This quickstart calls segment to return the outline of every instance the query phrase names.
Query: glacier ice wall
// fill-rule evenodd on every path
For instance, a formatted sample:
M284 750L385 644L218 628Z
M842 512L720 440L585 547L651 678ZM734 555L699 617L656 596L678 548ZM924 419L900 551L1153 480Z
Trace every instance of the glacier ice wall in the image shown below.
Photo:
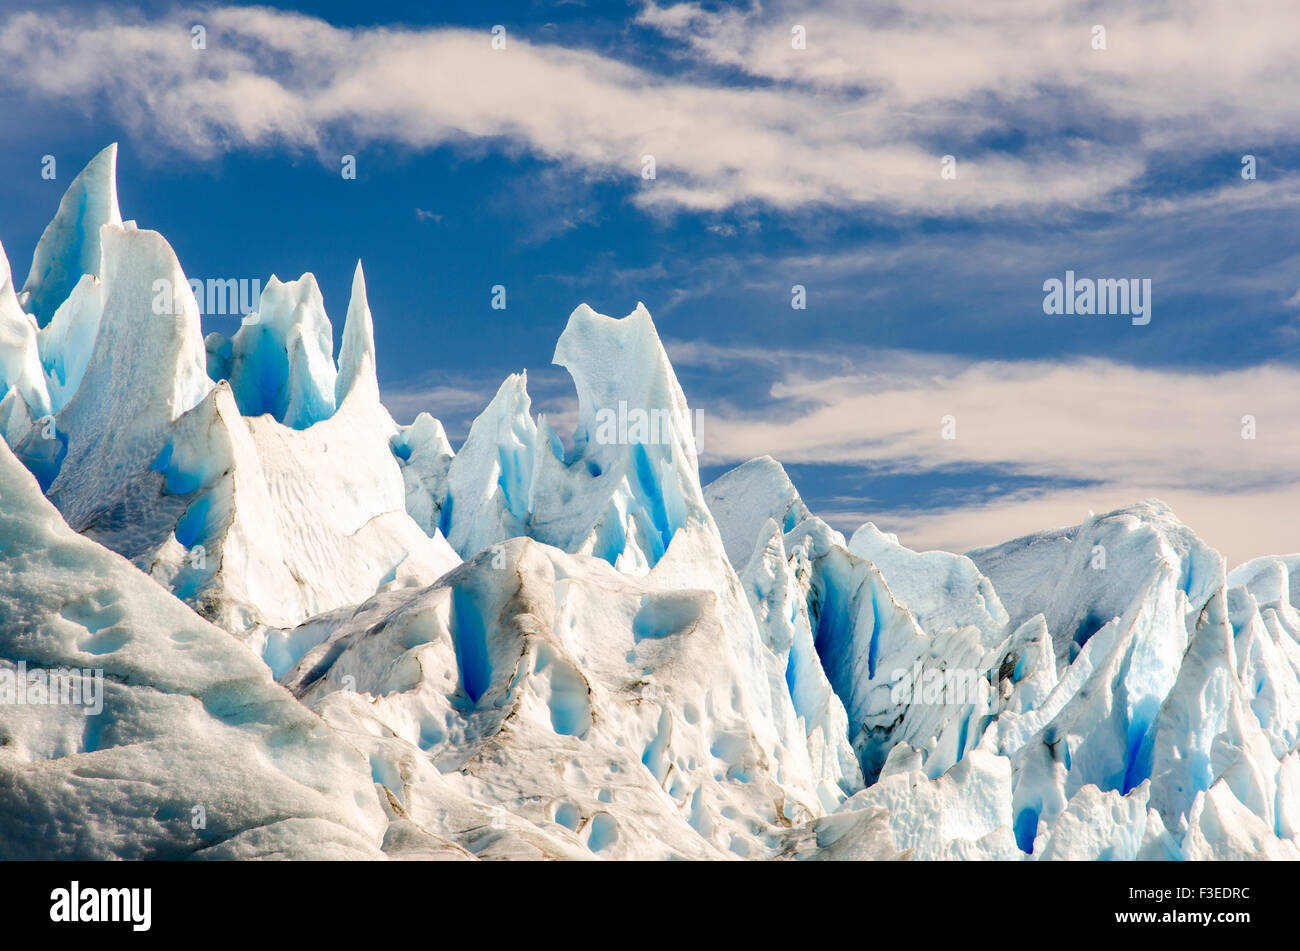
M111 857L999 859L1003 860L1297 858L1300 811L1300 554L1261 557L1227 572L1223 559L1155 499L966 554L912 551L870 522L847 538L810 512L779 462L761 456L701 486L690 408L645 307L617 320L580 306L569 317L553 356L572 375L579 411L569 450L543 414L534 418L525 372L506 378L457 452L432 414L398 427L381 403L365 274L357 263L339 351L315 277L269 282L234 337L202 336L197 305L177 257L162 236L120 220L112 146L75 179L39 244L21 294L0 249L0 659L0 702L7 674L26 666L96 666L105 672L104 712L0 703L0 856ZM210 817L203 833L188 822L194 804Z
M438 532L424 532L406 512L403 475L389 443L399 430L380 402L374 359L373 326L361 265L357 264L338 371L333 358L332 329L313 275L289 282L269 279L256 312L245 319L233 340L203 339L197 302L175 253L159 233L122 225L116 199L115 149L108 149L77 177L37 248L28 287L52 317L37 331L34 315L22 311L7 279L0 286L0 329L6 334L1 365L7 390L0 412L5 438L76 530L125 556L203 614L260 646L320 611L358 602L384 586L429 583L459 560Z
M387 821L373 794L367 760L272 681L270 672L234 638L208 623L118 555L73 532L12 454L0 451L0 538L5 548L0 575L0 683L23 668L102 671L102 711L87 706L4 702L0 707L0 855L3 859L379 858Z

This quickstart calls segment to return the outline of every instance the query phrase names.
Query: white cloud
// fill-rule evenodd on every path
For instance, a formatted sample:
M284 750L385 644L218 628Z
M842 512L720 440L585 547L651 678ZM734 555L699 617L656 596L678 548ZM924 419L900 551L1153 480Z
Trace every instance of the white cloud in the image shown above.
M1300 551L1294 516L1300 491L1297 484L1237 493L1219 493L1155 486L1109 484L1085 489L1053 489L1013 494L981 505L925 511L869 511L864 509L817 512L847 533L866 521L874 521L880 529L898 534L901 543L916 550L968 551L1046 529L1078 524L1091 512L1104 513L1152 496L1162 500L1207 543L1223 554L1230 568L1263 554L1288 554Z
M791 419L735 418L719 421L709 448L721 458L746 458L766 451L791 462L870 462L899 471L916 471L946 465L1010 465L1030 475L1140 481L1155 473L1180 474L1179 483L1229 486L1259 479L1294 478L1300 458L1300 413L1295 412L1300 370L1283 366L1263 366L1218 373L1137 368L1102 360L1082 360L1072 363L979 361L953 372L953 359L911 354L905 375L899 373L898 355L882 352L879 371L830 377L788 376L772 385L772 397L807 409ZM941 439L941 419L955 417L957 439ZM1242 439L1242 418L1255 417L1258 438Z
M925 476L944 469L987 467L1041 480L1047 488L1011 493L994 502L955 507L926 506L924 498L908 512L828 511L842 527L871 517L885 529L905 535L910 545L958 550L993 543L1033 529L1077 522L1088 507L1101 511L1156 495L1233 559L1300 547L1296 532L1300 500L1300 368L1267 365L1217 373L1139 368L1098 359L1069 363L980 361L962 364L949 357L883 351L854 357L858 364L879 368L863 373L828 375L786 372L770 389L777 407L764 407L764 416L709 413L706 463L729 463L767 453L787 463L868 464L876 471ZM686 360L721 366L725 349L686 350ZM734 351L733 366L760 362L749 349ZM943 439L943 419L954 418L956 439ZM1095 483L1085 488L1051 488L1067 481ZM1243 438L1248 416L1253 418L1255 439ZM817 358L791 359L800 367L814 366Z
M867 90L866 103L883 108L891 128L961 119L994 126L999 110L962 108L982 104L1056 124L1138 121L1150 124L1141 134L1160 144L1212 135L1226 141L1293 128L1300 106L1293 95L1300 83L1291 43L1300 30L1300 8L1284 0L1190 0L1174 4L1158 0L1111 0L1083 5L1070 0L831 0L815 4L783 2L706 12L696 3L646 6L639 19L690 45L700 57L765 79L800 82L816 88ZM795 23L806 28L807 50L791 49L791 29ZM1093 49L1093 27L1105 28L1105 50ZM1075 106L1064 117L1051 114L1062 102Z
M1120 9L1081 18L1065 0L981 3L827 5L799 16L811 38L805 52L789 48L790 13L703 13L693 7L645 8L640 21L691 47L668 74L596 52L510 38L506 50L493 50L486 29L340 29L308 16L260 8L224 7L148 21L106 8L92 16L37 12L12 15L0 27L0 52L10 84L34 97L80 101L88 111L102 102L142 135L198 156L229 148L277 146L353 151L375 141L419 149L474 139L528 152L587 174L628 177L645 207L717 210L755 201L784 209L819 203L938 214L1088 205L1136 181L1148 150L1210 135L1233 142L1292 136L1300 111L1300 79L1291 67L1290 38L1300 33L1300 9L1256 1ZM974 138L1012 122L1041 133L1015 155L984 149ZM710 77L712 65L737 65L763 81L742 87ZM1087 42L1094 17L1109 27L1109 49L1093 52ZM957 181L940 180L938 155L951 150L960 157ZM207 27L207 49L192 50L189 25L196 20ZM641 156L655 155L658 179L641 181ZM1111 136L1107 123L1141 122L1140 131Z

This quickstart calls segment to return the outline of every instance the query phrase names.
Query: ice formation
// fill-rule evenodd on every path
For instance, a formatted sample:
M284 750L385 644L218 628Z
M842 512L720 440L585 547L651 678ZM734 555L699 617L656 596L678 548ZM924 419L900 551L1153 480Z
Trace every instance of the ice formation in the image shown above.
M507 377L457 452L432 414L399 427L380 402L371 311L358 262L336 362L332 326L314 276L269 281L234 337L202 336L198 308L176 255L161 235L121 221L110 146L73 183L37 247L21 293L0 250L0 681L0 857L626 858L767 859L1192 859L1300 856L1300 554L1258 558L1233 570L1155 499L968 554L912 551L870 522L847 538L810 512L775 459L755 458L702 487L688 404L645 307L617 320L578 306L561 335L553 359L573 376L579 414L569 449L531 405L525 373ZM13 701L4 691L21 669L102 670L104 708Z
M56 215L44 231L36 247L28 277L22 290L22 303L41 325L48 323L57 309L71 294L84 275L98 275L101 262L101 228L106 225L123 227L117 199L116 178L117 146L115 142L100 152L72 182L61 201Z

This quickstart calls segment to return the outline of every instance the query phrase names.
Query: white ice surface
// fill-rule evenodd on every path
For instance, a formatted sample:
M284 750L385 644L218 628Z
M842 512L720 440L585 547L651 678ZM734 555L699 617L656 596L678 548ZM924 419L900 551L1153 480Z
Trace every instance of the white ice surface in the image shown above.
M617 320L577 307L553 357L571 373L580 407L570 450L531 408L524 373L506 379L457 454L431 414L399 427L380 403L374 340L377 325L358 263L336 365L329 320L314 277L268 282L258 307L231 340L201 333L197 306L176 255L161 235L120 220L110 147L77 178L40 243L23 294L0 267L0 436L0 596L0 675L22 664L103 668L106 706L98 718L77 707L0 703L0 855L7 857L649 858L1116 859L1296 858L1300 826L1300 554L1261 557L1232 570L1156 499L963 555L902 548L884 520L845 537L809 511L779 462L762 456L701 487L689 406L645 307Z

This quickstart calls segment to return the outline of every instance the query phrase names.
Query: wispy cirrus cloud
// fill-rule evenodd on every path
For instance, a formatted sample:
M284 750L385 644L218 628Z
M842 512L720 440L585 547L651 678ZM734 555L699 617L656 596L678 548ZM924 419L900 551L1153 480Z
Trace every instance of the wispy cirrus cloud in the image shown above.
M1091 512L1104 513L1149 498L1159 498L1200 537L1223 554L1230 568L1265 554L1291 554L1299 550L1293 523L1280 514L1295 510L1299 489L1294 485L1254 489L1228 494L1165 486L1109 485L1086 488L1050 488L1017 492L977 505L879 511L862 506L826 507L817 513L847 533L869 520L882 530L898 534L901 543L914 549L963 552L1052 528L1078 524Z
M709 10L696 3L647 4L639 19L687 45L697 56L759 78L819 89L857 92L871 119L884 120L890 133L912 134L948 125L986 132L1009 117L1039 121L1050 135L1067 126L1097 135L1108 126L1139 146L1164 147L1191 140L1203 145L1209 136L1236 144L1244 137L1291 133L1300 105L1261 94L1266 77L1294 92L1300 83L1290 48L1300 24L1300 8L1277 0L1246 0L1230 4L1202 0L1173 4L1159 0L1109 0L1082 5L1070 0L983 0L974 4L945 0L830 0L812 5L782 1ZM791 51L792 30L804 30L807 56ZM1104 49L1096 44L1096 29L1103 30Z
M953 464L1008 465L1036 475L1084 476L1102 481L1160 481L1203 486L1227 486L1300 479L1300 413L1296 413L1300 369L1268 365L1230 372L1208 373L1147 369L1090 358L1069 363L1037 361L977 361L954 371L953 359L903 354L912 366L902 373L898 355L884 351L873 359L883 370L837 376L784 375L770 387L773 401L803 408L793 415L765 406L761 416L726 418L712 436L709 450L721 459L742 459L766 451L793 462L869 462L907 472ZM940 438L943 418L954 418L957 438ZM1243 416L1255 419L1256 439L1242 439Z
M1215 118L1216 138L1232 144L1293 137L1300 106L1300 77L1291 67L1289 40L1300 27L1300 12L1258 0L1232 5L1100 5L1084 18L1062 0L1043 4L1004 0L977 4L828 4L798 14L784 7L706 12L692 5L644 7L640 28L677 46L671 68L642 57L508 37L506 49L493 49L488 32L451 28L337 28L310 16L262 8L217 6L146 20L107 6L94 13L25 12L0 20L0 48L9 84L29 97L102 104L133 128L185 153L285 145L326 152L378 142L416 149L475 142L629 182L637 201L648 207L711 211L757 202L776 208L864 205L900 213L953 214L1089 205L1133 184L1144 171L1147 152L1193 139L1204 145L1207 118ZM1092 21L1107 24L1107 50L1089 48ZM940 179L939 156L958 155L958 179ZM808 49L791 48L791 22L808 29ZM657 178L642 180L642 155L656 156ZM191 48L193 23L206 26L206 49ZM1014 148L990 143L1008 130L1022 139ZM719 67L738 69L746 82L715 75Z
M819 512L846 529L870 518L915 546L961 550L1002 540L1034 528L1075 523L1090 508L1100 511L1156 495L1234 560L1297 547L1294 514L1300 498L1300 368L1271 364L1222 373L1148 369L1093 358L1066 363L1039 361L966 361L906 352L877 351L854 354L854 364L880 369L835 375L847 355L814 353L782 356L765 405L746 414L722 405L709 415L704 460L717 466L768 453L785 462L862 468L862 498L871 495L871 474L916 476L919 490L912 504L881 511L845 499ZM1031 478L1035 485L960 504L928 500L922 486L937 471L997 471ZM725 348L677 347L684 365L704 360L718 368L728 358ZM743 347L730 352L731 367L762 365L767 357Z

